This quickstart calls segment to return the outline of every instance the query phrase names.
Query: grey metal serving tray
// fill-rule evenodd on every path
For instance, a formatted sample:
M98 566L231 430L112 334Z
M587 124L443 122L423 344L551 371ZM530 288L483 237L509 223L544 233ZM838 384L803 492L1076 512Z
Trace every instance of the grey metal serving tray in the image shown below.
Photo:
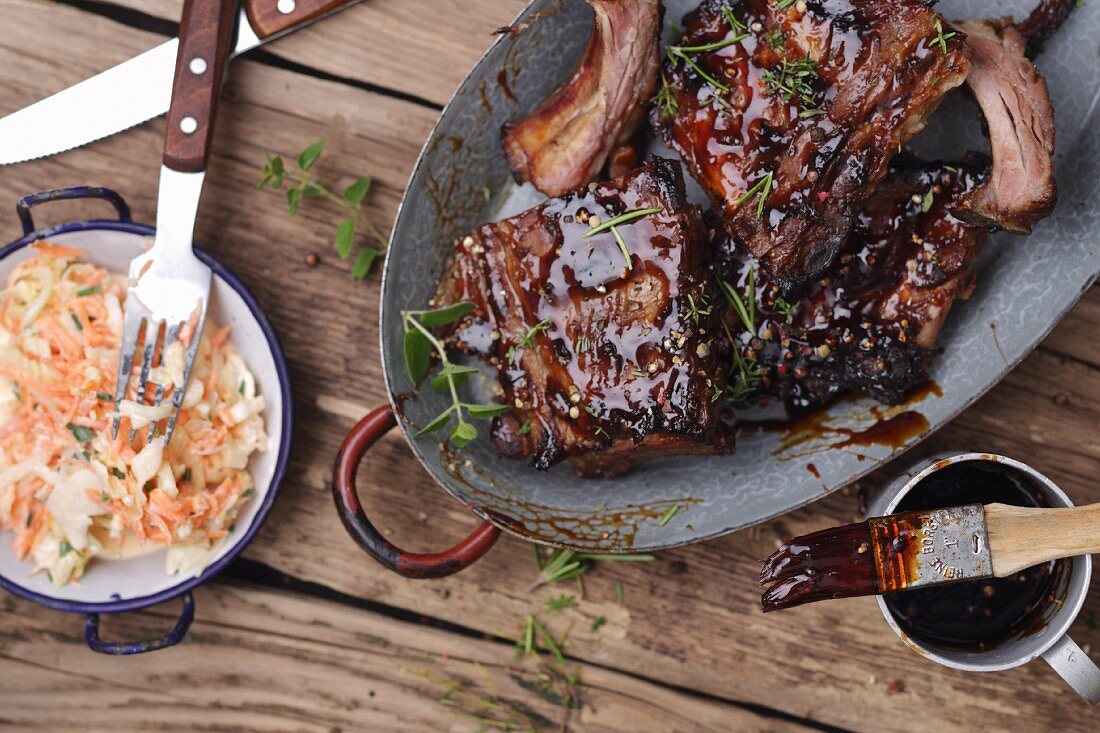
M902 409L918 411L928 422L928 429L897 446L833 447L839 436L827 434L784 450L780 434L743 435L733 456L667 458L615 480L579 479L566 464L545 473L497 456L484 425L479 440L457 455L440 452L437 437L415 439L411 434L450 403L430 390L404 403L402 426L416 455L442 487L476 513L517 534L556 545L610 552L649 550L704 540L767 520L815 500L864 475L942 426L995 384L1045 336L1096 278L1098 272L1100 124L1095 108L1100 97L1100 72L1095 41L1100 32L1100 6L1090 3L1077 10L1038 60L1056 107L1058 208L1029 238L995 235L978 265L978 283L970 301L957 303L939 340L945 351L936 360L933 376L943 395L929 394ZM517 31L502 35L466 78L443 113L414 170L398 216L384 273L380 318L383 360L390 396L411 390L402 365L400 310L426 308L450 243L473 226L509 215L542 199L534 190L514 185L500 149L500 125L533 109L568 76L587 41L592 13L581 0L534 0L516 21ZM975 106L959 91L949 98L911 148L926 156L956 157L967 149L987 150ZM1027 13L1030 3L953 0L936 6L948 19ZM880 418L871 414L872 401L839 402L828 411L827 424L859 431ZM677 21L696 4L694 0L666 0L666 20ZM658 521L674 503L681 509L663 526Z

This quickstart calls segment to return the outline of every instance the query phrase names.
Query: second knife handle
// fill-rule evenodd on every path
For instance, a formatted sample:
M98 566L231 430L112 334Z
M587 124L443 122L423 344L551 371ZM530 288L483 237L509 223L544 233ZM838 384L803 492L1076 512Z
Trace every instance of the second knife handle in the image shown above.
M267 39L316 20L328 14L354 4L360 0L244 0L244 8L253 30L260 39Z
M180 26L179 42L170 108L168 112L163 162L167 167L180 172L197 172L205 170L212 138L213 123L224 78L225 66L233 38L239 0L185 0Z

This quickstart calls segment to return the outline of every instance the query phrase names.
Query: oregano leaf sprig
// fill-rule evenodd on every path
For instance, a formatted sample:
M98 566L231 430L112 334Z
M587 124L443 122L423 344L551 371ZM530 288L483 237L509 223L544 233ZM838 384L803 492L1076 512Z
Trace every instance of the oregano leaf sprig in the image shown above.
M478 372L476 368L453 363L449 360L445 346L430 329L456 322L470 313L476 305L469 302L460 302L440 309L425 311L401 311L404 330L403 349L406 371L414 386L418 386L428 374L434 352L441 366L438 373L430 382L432 387L450 394L453 403L416 433L417 437L434 432L456 420L450 435L450 442L458 448L464 447L477 438L477 430L466 418L473 420L491 419L512 409L509 405L485 405L462 402L458 394L458 388L466 383L471 373Z
M351 267L351 277L362 280L369 272L387 244L387 238L363 213L364 202L371 189L372 181L371 177L359 177L340 194L335 193L315 176L309 172L324 151L325 141L318 141L307 147L299 153L295 160L296 168L288 167L281 156L271 154L265 151L267 161L262 170L262 178L257 188L263 189L269 186L277 190L289 183L285 191L287 206L291 216L296 216L302 200L309 198L325 198L343 208L349 215L337 224L334 235L335 247L341 260L350 258L357 231L362 230L371 239L378 243L378 247L363 245L357 253Z

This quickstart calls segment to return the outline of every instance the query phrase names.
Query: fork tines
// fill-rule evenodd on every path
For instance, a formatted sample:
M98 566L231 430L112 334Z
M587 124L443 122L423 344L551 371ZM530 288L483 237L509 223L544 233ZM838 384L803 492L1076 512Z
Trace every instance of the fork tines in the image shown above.
M164 434L164 445L169 443L186 393L201 337L205 309L200 305L189 321L171 324L153 319L146 309L128 299L125 310L125 323L121 349L120 365L114 398L116 410L112 425L112 438L116 438L119 432L122 415L118 412L123 401L129 398L139 405L161 407L167 389L171 387L171 413L165 418L150 420L148 439L149 443L160 434ZM163 366L167 350L175 343L183 343L184 366L181 383L150 380L150 374L158 367ZM188 322L195 322L195 327L188 342L181 342L181 333ZM131 380L136 367L141 371L137 385L131 390ZM129 439L133 441L137 433L131 416ZM150 387L154 388L150 401ZM141 360L135 366L135 357Z

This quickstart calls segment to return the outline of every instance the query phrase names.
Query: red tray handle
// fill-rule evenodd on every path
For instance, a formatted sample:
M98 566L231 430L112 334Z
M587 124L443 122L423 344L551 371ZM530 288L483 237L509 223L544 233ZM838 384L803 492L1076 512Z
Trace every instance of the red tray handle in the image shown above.
M359 421L347 435L338 453L334 469L332 487L337 511L346 529L355 541L381 564L400 575L411 578L437 578L447 576L466 568L485 554L500 536L500 529L488 522L484 522L465 539L449 549L438 553L413 553L400 549L383 537L367 518L359 502L355 481L358 468L365 453L376 441L397 424L396 418L390 406L386 405L375 409Z

